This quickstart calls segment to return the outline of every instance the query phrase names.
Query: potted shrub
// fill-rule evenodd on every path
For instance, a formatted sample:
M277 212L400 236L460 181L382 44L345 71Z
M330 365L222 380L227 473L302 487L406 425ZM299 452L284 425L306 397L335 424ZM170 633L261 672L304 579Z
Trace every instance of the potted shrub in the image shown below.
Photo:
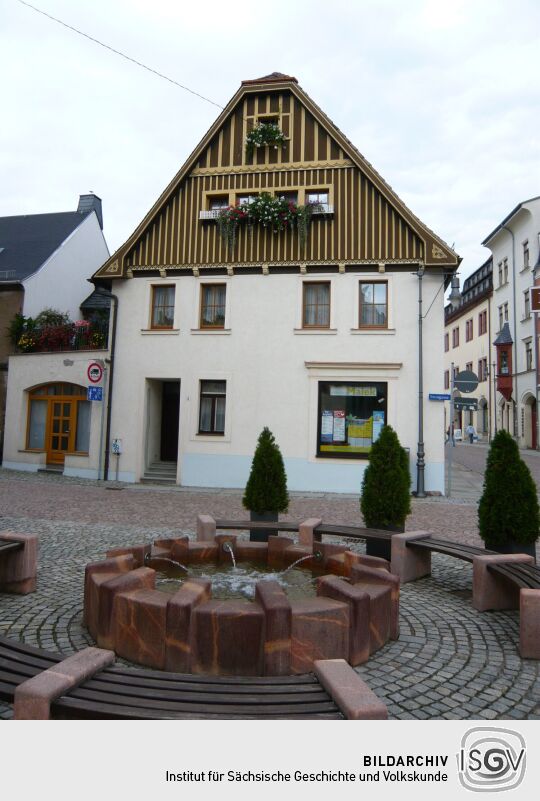
M243 498L243 506L250 511L250 520L255 521L267 521L278 522L278 513L287 511L289 501L286 476L283 460L280 450L271 431L266 426L259 436L251 467L251 470ZM276 532L266 529L252 531L249 538L253 541L268 542L268 535Z
M535 557L535 544L539 535L540 519L536 485L527 466L521 458L517 444L508 431L500 430L493 438L487 459L482 496L479 503L478 512L479 533L485 544L486 549L504 553L525 553Z
M411 483L408 454L401 445L396 433L390 426L386 425L382 429L379 437L373 444L370 455L370 462L364 473L360 506L366 527L399 532L404 531L406 517L411 511ZM391 552L391 541L367 540L366 551L368 555L378 556L390 560Z

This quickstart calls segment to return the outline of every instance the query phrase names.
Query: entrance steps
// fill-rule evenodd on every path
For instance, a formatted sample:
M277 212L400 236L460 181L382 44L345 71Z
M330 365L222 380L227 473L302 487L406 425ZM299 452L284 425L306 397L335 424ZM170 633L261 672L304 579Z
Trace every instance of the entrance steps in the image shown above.
M177 464L176 462L163 461L158 461L151 463L143 475L140 483L155 483L171 485L176 484Z

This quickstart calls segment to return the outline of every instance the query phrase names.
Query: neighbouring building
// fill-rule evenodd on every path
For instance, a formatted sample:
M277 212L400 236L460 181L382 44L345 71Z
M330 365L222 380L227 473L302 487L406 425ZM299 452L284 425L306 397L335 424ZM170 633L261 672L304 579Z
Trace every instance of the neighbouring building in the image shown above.
M478 388L469 395L477 400L477 411L455 409L454 416L454 429L463 431L470 423L474 426L480 439L487 440L491 438L491 423L490 418L495 384L491 380L494 354L492 333L491 304L493 292L493 270L491 257L464 281L462 292L457 294L445 308L444 355L444 391L450 393L452 364L455 374L465 370L470 370L476 374L479 382ZM450 423L450 404L445 402L445 431ZM461 393L456 389L454 393L455 398L467 397L467 393ZM457 276L453 279L454 287L458 287L459 281Z
M407 208L387 183L291 77L276 73L257 80L245 81L129 239L95 274L95 283L110 286L118 301L111 436L115 443L110 475L132 483L146 478L166 478L186 486L244 487L258 435L265 425L272 430L282 450L291 490L358 492L372 444L384 423L390 423L410 452L411 472L415 478L419 430L419 287L426 309L437 303L423 321L423 375L441 374L443 323L441 285L448 283L460 257ZM424 403L422 443L425 447L425 490L444 493L443 406Z
M481 243L491 250L493 266L493 294L491 304L492 330L494 337L497 393L495 415L492 420L493 430L503 428L516 437L520 447L537 449L538 445L537 389L538 383L538 333L534 330L537 323L531 309L531 289L536 282L535 274L540 264L540 196L519 203Z
M102 298L88 283L89 277L110 255L104 238L101 200L94 194L80 195L77 211L16 216L0 218L0 356L2 379L0 400L2 424L5 420L3 467L35 471L48 465L65 470L66 474L98 477L101 409L87 400L88 362L97 358L106 368L109 298ZM29 331L14 345L6 329L17 313L35 319L44 309L52 309L68 314L73 323L65 325L51 325Z

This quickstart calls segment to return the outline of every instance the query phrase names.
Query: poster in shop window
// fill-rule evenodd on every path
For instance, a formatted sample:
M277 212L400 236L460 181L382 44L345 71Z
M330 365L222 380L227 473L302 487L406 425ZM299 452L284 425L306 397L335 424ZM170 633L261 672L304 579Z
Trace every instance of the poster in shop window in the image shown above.
M333 442L345 442L346 437L345 418L345 410L337 410L333 412L334 417L333 426Z
M374 443L378 439L384 424L385 413L382 411L373 411L373 430L372 439Z
M323 410L322 414L321 425L321 442L326 443L331 443L333 439L333 426L334 428L333 412L330 410Z

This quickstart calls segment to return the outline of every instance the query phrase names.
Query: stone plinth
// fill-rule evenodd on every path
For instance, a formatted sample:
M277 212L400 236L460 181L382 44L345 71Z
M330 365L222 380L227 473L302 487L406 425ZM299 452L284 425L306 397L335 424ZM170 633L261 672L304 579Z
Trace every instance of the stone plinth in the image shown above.
M209 515L198 515L197 520L197 541L213 541L216 533L216 523L214 518Z
M298 601L291 601L292 622L291 668L293 673L301 673L308 672L316 659L329 659L340 658L347 659L349 651L349 631L350 625L348 604L336 601L330 598L319 597Z
M520 591L520 653L522 658L540 660L540 590L523 588Z
M431 536L428 532L418 531L394 534L391 539L391 572L399 576L402 584L418 579L431 574L431 553L428 549L409 547L408 543L418 539L424 539Z
M90 647L78 652L32 678L22 683L15 689L14 698L14 716L16 720L48 720L50 716L50 707L54 701L96 673L114 662L115 656L113 652Z
M154 587L155 579L155 571L149 568L141 567L127 573L122 573L97 584L97 621L95 637L100 648L115 649L115 628L113 622L113 611L115 596L119 593L145 588L150 589ZM98 574L95 578L100 579L102 575Z
M114 641L117 654L129 660L146 666L164 669L165 665L167 608L169 600L168 594L153 589L138 589L132 591L117 593L114 598Z
M367 661L370 654L370 596L359 586L355 586L335 575L329 575L319 578L318 583L318 594L347 604L349 608L349 641L348 662L352 665L358 665Z
M498 554L496 555L482 555L474 557L473 562L473 607L479 611L494 610L515 609L519 607L519 588L512 582L489 570L489 565L510 563L535 564L534 557L523 554Z
M290 601L277 581L267 580L256 583L256 599L264 611L265 619L264 654L264 675L271 676L289 675L291 671L291 648L292 614Z
M299 524L299 543L312 549L315 539L315 529L322 523L322 519L318 518L310 518Z
M26 594L35 591L36 587L38 546L38 539L36 535L6 531L0 532L0 538L22 544L23 548L3 555L0 559L0 592Z
M109 550L106 554L107 558L130 554L134 557L135 565L137 567L143 567L145 564L145 558L151 554L151 544L142 544L129 547L122 547Z
M192 672L216 675L262 675L263 653L264 612L258 604L236 600L223 601L211 600L196 607L192 614Z
M95 639L97 635L98 597L98 585L121 573L126 573L134 569L135 563L133 556L130 553L122 556L109 558L100 562L87 564L85 569L83 623L87 628Z
M348 720L385 720L389 716L385 705L349 665L344 660L338 659L336 660L318 661L314 662L314 671L322 685Z
M169 671L186 672L191 672L191 621L193 609L200 604L209 600L211 596L211 582L203 579L187 579L180 589L170 598L167 608L166 635L166 648L165 669Z
M351 569L351 582L361 586L373 584L381 584L390 588L391 607L389 633L391 639L398 639L399 635L399 613L400 581L399 577L383 569L374 568L368 567L357 562Z

